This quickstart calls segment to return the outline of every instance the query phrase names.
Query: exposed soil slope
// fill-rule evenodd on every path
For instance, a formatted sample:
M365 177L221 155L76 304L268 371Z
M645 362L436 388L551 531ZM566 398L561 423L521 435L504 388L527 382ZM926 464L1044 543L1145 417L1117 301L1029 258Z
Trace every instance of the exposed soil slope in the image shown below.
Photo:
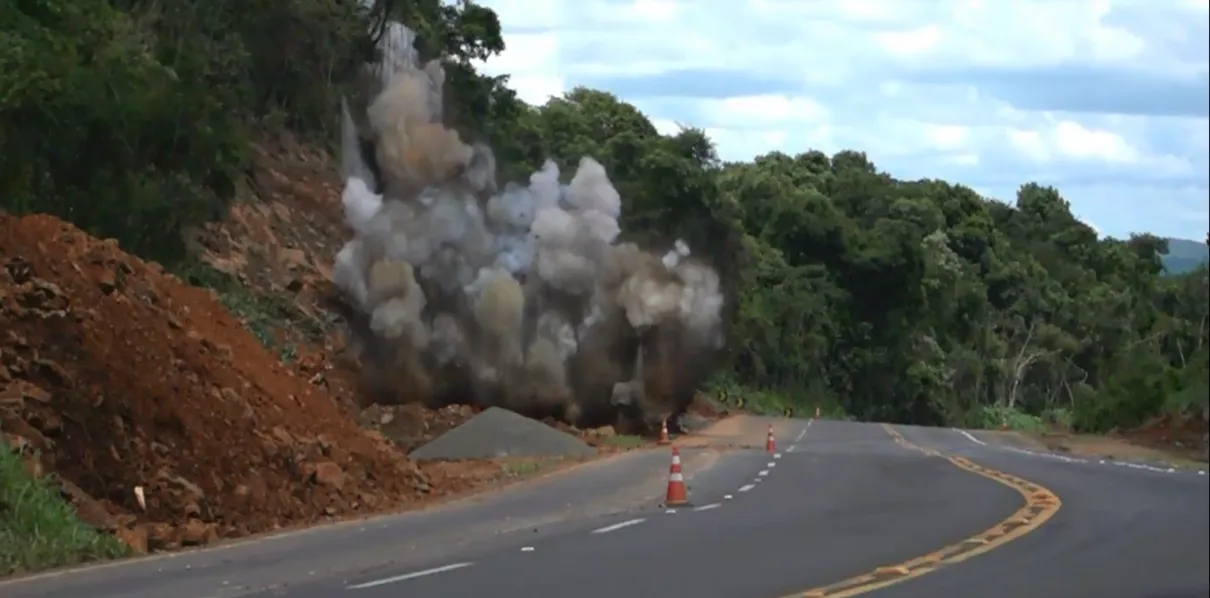
M405 503L431 492L427 477L380 435L359 429L323 390L291 372L219 304L213 293L185 285L158 268L122 252L113 241L99 241L53 217L38 215L20 218L0 214L0 424L11 442L42 452L30 468L57 472L87 520L103 528L129 527L150 535L152 545L196 542L263 531L322 518ZM133 489L145 488L146 510L140 508Z

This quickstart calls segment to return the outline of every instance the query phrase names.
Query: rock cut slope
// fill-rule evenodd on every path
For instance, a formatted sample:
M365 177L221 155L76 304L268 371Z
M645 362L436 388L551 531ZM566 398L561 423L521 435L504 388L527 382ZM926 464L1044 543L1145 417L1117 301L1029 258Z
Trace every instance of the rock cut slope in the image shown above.
M99 241L50 215L19 217L0 214L0 426L10 443L28 448L30 470L56 474L87 522L136 538L149 539L152 548L248 534L358 511L378 510L412 500L432 491L423 472L381 436L359 429L323 391L291 373L226 311L211 292L182 284L157 266L121 252L114 241ZM134 492L136 485L145 489L146 509L140 508Z

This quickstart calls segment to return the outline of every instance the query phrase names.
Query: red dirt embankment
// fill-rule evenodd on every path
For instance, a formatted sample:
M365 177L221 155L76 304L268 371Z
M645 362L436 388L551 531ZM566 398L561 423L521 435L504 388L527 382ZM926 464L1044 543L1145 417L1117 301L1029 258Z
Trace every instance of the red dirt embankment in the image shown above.
M56 473L87 522L115 532L137 548L148 542L152 549L242 535L410 502L431 492L428 477L382 436L359 429L322 390L293 375L225 310L211 292L185 285L156 266L122 252L113 241L100 241L53 217L38 215L21 218L0 214L0 426L11 444L32 448L27 464L31 471ZM139 506L134 490L138 485L145 489L146 510Z

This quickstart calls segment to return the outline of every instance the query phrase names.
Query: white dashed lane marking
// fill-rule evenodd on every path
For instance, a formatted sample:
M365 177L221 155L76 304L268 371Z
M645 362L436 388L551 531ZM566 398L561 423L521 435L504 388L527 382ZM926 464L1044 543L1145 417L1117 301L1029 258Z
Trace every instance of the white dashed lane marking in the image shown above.
M643 518L636 518L607 526L594 530L590 533L597 534L601 534L616 531L628 527L639 524L646 520Z
M1143 463L1098 459L1085 459L1050 453L1038 452L1010 446L995 445L995 448L1011 452L1070 463L1109 465L1151 472L1173 474L1179 473L1178 469L1171 467L1160 467ZM979 446L992 446L965 430L954 428L953 430ZM1206 470L1197 470L1198 475L1206 475Z
M775 452L768 456L771 460L767 461L764 469L759 470L756 477L749 483L742 486L737 489L737 493L745 493L751 491L760 483L769 476L773 469L776 468L778 460L782 459L783 453L779 452ZM697 512L711 510L723 506L720 502L690 509L693 512ZM795 442L801 441L811 426L815 421L810 419L796 437ZM723 496L724 501L729 501L735 499L731 493ZM793 452L796 448L796 444L792 444L786 449L786 453ZM676 509L667 509L666 514L676 514Z
M474 564L466 561L443 566L391 577L381 579L350 586L346 589L353 590L364 589L381 586L446 572L468 567Z
M458 563L431 569L348 587L348 589L359 589L378 586L466 567L473 563ZM766 463L766 469L759 470L756 477L751 482L738 488L736 493L745 493L755 489L758 484L769 475L783 456L783 453L777 452L770 455L771 460ZM606 526L593 530L588 533L597 535L618 531L645 522L647 518L635 518ZM720 502L694 507L686 506L686 510L692 512L701 512L713 510L721 507L725 504ZM807 426L797 435L796 442L803 439L812 422L808 422ZM534 552L535 548L531 546L526 546L519 549L523 552ZM678 514L678 509L668 508L664 512L669 515ZM723 496L723 501L730 501L735 498L733 494L727 494ZM786 449L787 453L794 451L797 445L791 445Z

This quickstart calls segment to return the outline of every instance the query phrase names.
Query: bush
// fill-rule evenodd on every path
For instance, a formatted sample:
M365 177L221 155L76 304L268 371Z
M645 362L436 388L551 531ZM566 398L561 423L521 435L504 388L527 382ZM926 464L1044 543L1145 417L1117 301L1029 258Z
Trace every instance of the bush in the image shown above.
M57 490L44 481L26 475L20 457L0 439L0 577L17 573L35 571L124 555L128 551L120 542L89 527L77 518L71 506L60 499Z

